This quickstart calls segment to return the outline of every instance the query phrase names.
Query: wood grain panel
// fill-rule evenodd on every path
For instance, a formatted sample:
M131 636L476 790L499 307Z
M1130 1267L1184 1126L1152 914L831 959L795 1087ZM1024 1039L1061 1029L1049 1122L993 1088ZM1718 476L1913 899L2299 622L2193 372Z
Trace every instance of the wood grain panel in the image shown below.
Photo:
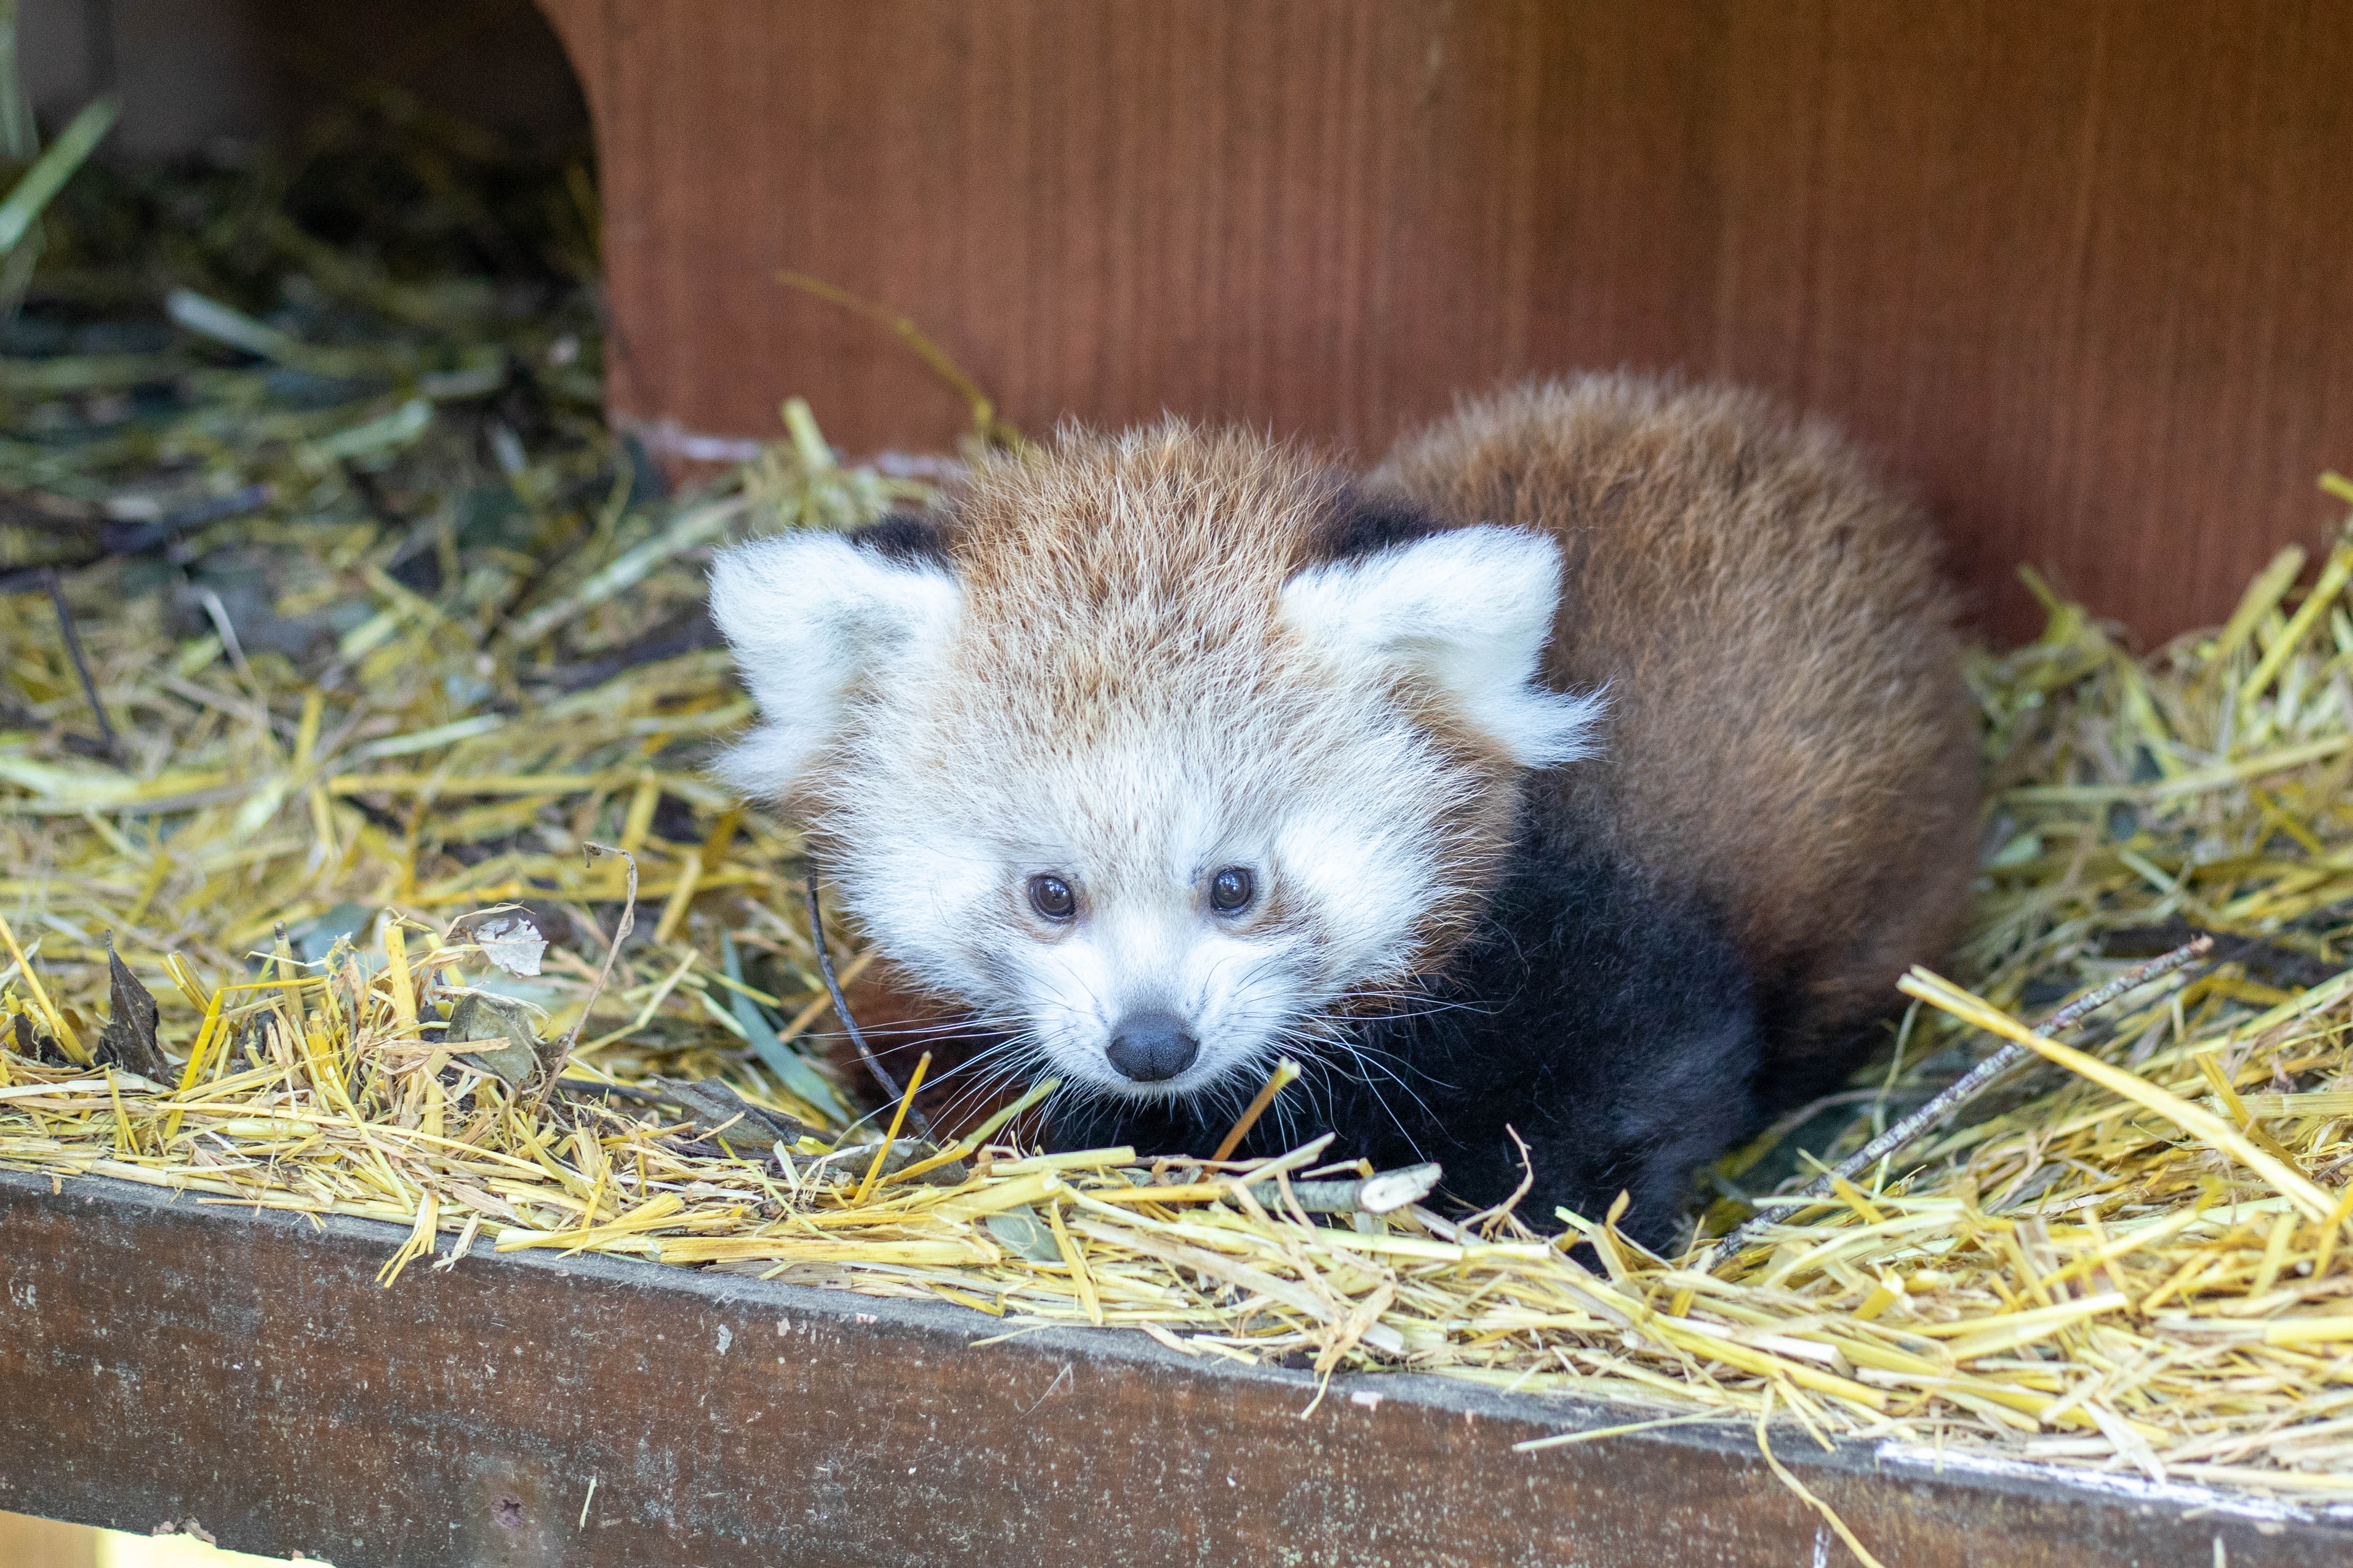
M543 0L578 65L599 125L619 411L724 434L768 434L783 396L806 394L849 449L942 446L966 423L958 401L875 326L776 285L779 267L806 270L916 317L1030 429L1069 415L1115 425L1175 408L1373 450L1465 389L1533 372L1635 363L1757 383L1843 419L1936 506L1988 626L2014 637L2035 624L2010 568L2031 560L2152 638L2218 616L2279 542L2319 538L2333 515L2313 480L2353 447L2353 8L2334 0Z
M787 1563L844 1568L1115 1568L1279 1563L1306 1568L1655 1568L1663 1563L1750 1568L1852 1562L1812 1510L1767 1469L1745 1426L1659 1428L1521 1454L1514 1443L1568 1429L1616 1426L1651 1412L1401 1373L1339 1376L1319 1403L1314 1374L1177 1354L1127 1329L1022 1328L944 1302L888 1299L592 1255L473 1254L448 1271L413 1266L388 1289L375 1280L405 1226L199 1203L129 1184L0 1171L0 1299L17 1305L0 1341L0 1502L122 1529L195 1517L232 1549L328 1558L344 1568L581 1568ZM2275 1519L2200 1487L2054 1471L2026 1475L1861 1441L1824 1453L1791 1426L1773 1439L1780 1461L1886 1562L1910 1568L2115 1568L2227 1562L2235 1568L2322 1568L2348 1561L2353 1528Z

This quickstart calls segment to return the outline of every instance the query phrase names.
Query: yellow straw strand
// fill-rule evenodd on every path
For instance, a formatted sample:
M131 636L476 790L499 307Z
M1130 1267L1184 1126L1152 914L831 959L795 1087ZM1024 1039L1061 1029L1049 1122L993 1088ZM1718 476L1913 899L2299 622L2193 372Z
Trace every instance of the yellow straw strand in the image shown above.
M922 1054L899 1100L888 1131L878 1148L852 1202L853 1206L862 1205L871 1196L886 1157L897 1141L915 1096L921 1086L931 1064L932 1053L927 1050Z

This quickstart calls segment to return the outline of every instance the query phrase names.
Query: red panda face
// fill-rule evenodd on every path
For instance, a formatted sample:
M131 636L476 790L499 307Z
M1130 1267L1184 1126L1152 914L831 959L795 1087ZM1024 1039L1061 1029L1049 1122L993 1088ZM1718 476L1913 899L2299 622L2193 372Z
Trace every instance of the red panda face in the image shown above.
M1445 910L1479 894L1478 868L1453 841L1477 811L1480 781L1403 712L1324 711L1320 689L1224 703L1218 720L1129 686L1121 731L1072 741L1027 731L1017 704L965 696L946 712L906 713L892 723L902 747L858 767L856 789L840 793L814 820L843 900L892 959L1019 1038L1030 1056L1071 1085L1133 1098L1194 1095L1264 1072L1277 1054L1317 1049L1330 1008L1356 992L1403 981Z
M861 545L838 535L786 534L729 552L713 570L713 605L765 720L723 764L738 785L797 809L843 900L888 957L1014 1037L1015 1068L1050 1069L1073 1087L1134 1100L1253 1089L1278 1056L1340 1048L1335 1013L1396 992L1465 925L1496 877L1523 769L1577 754L1598 704L1530 683L1557 600L1558 551L1541 535L1484 527L1438 532L1356 557L1318 559L1311 542L1333 502L1330 479L1282 447L1173 426L1108 441L1071 437L1041 458L995 460L978 471L943 543L904 526Z

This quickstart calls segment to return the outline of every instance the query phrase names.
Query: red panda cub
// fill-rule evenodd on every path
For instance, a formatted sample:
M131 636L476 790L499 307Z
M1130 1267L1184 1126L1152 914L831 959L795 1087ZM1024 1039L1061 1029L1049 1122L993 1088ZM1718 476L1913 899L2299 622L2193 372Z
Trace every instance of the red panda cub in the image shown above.
M1534 1173L1523 1215L1600 1215L1623 1190L1631 1235L1666 1240L1694 1168L1773 1112L1834 1084L1868 1047L1905 965L1937 957L1958 916L1973 858L1974 751L1948 596L1926 527L1832 431L1746 393L1609 374L1527 386L1466 405L1353 482L1297 447L1173 421L1113 437L1067 429L1039 451L987 458L936 518L766 538L719 558L712 604L763 716L722 765L737 785L797 813L839 895L888 959L1000 1039L975 1066L1063 1080L1050 1110L1055 1142L1208 1154L1282 1055L1313 1064L1246 1150L1335 1130L1334 1157L1440 1161L1452 1194L1485 1205Z

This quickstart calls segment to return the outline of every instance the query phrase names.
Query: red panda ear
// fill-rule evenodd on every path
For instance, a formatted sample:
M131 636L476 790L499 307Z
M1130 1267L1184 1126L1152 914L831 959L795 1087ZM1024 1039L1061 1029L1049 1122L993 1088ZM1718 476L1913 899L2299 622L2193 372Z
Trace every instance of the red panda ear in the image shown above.
M776 535L724 552L714 562L711 577L711 614L734 654L740 674L761 710L761 723L719 761L718 772L748 795L773 796L788 792L821 747L837 736L852 696L898 679L922 679L961 614L962 593L944 554L904 549L896 535L879 542L818 531Z
M1345 668L1382 667L1419 678L1456 700L1463 720L1492 737L1525 766L1546 766L1587 753L1603 701L1600 696L1559 694L1535 684L1541 654L1551 635L1560 595L1561 553L1552 538L1528 530L1482 525L1442 531L1365 555L1314 566L1295 574L1282 590L1281 616L1295 634Z

